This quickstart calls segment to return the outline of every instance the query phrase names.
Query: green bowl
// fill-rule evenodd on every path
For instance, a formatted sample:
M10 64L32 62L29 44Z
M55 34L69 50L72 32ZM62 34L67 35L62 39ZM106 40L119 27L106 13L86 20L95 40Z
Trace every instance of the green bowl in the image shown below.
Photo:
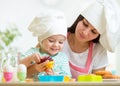
M20 82L21 81L25 81L25 80L27 76L26 72L19 72L18 71L17 76Z

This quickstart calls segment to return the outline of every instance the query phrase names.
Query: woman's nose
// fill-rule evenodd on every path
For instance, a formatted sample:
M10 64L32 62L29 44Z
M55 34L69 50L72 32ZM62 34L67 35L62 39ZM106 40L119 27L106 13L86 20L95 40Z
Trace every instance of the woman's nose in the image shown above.
M84 35L88 35L90 31L90 29L88 28L83 31Z

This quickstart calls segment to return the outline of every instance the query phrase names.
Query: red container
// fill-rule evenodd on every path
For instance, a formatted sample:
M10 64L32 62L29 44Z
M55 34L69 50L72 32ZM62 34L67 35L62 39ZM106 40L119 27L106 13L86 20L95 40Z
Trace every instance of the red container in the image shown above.
M4 72L4 77L6 81L6 82L10 82L12 80L13 76L13 72Z

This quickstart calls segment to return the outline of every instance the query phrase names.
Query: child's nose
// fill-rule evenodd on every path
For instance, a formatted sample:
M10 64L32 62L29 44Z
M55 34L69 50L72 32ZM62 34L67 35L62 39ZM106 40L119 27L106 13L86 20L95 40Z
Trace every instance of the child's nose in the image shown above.
M58 46L59 44L60 43L56 42L55 41L54 46Z

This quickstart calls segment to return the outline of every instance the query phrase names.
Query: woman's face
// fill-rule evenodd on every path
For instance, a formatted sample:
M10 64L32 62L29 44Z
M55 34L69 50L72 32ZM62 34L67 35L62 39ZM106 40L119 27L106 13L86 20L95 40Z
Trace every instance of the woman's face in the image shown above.
M63 47L64 42L66 38L64 36L60 35L56 35L49 37L46 39L42 41L41 51L42 49L42 51L47 53L51 55L54 55L61 51Z
M90 41L97 38L99 35L98 31L85 19L81 20L83 21L78 22L77 26L76 27L75 35L78 40L84 42Z

